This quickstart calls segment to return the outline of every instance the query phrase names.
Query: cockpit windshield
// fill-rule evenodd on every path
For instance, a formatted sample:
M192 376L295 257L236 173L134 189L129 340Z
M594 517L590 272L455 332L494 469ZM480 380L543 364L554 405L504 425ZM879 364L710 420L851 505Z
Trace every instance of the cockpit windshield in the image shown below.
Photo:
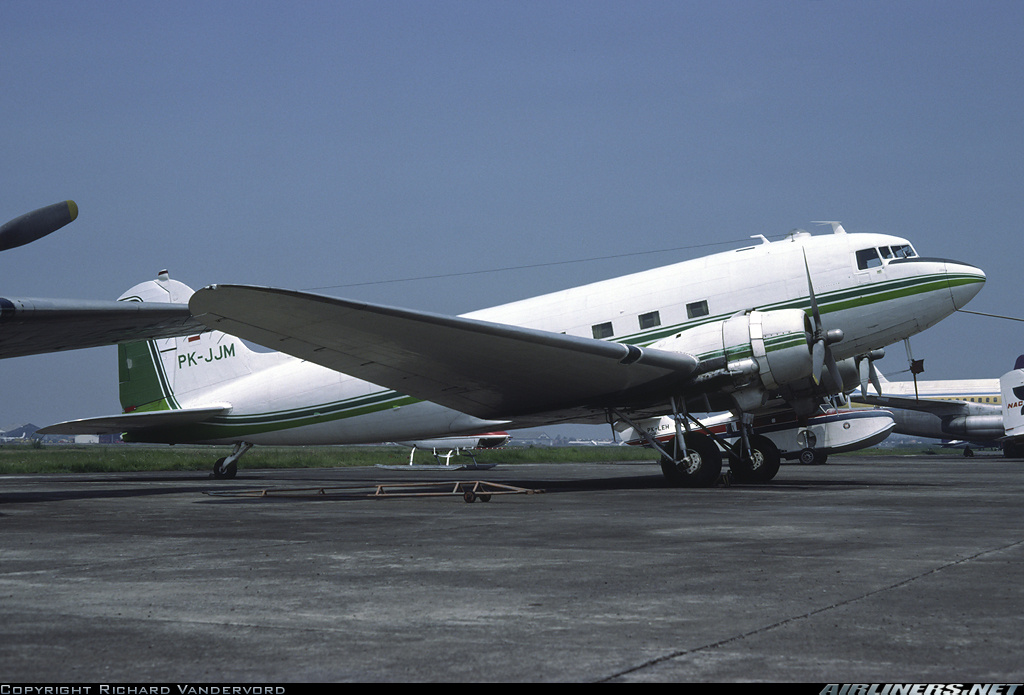
M904 245L882 246L880 247L863 249L856 252L857 263L858 269L865 270L870 268L879 267L887 263L891 260L916 257L917 255L911 245L906 244Z

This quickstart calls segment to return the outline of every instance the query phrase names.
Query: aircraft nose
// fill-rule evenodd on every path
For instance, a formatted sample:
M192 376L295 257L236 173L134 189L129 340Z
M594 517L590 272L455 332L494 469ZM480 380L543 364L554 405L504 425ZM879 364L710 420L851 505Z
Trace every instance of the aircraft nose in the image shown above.
M980 292L986 280L985 274L981 269L966 263L955 261L946 261L946 274L954 305L957 309L961 309Z

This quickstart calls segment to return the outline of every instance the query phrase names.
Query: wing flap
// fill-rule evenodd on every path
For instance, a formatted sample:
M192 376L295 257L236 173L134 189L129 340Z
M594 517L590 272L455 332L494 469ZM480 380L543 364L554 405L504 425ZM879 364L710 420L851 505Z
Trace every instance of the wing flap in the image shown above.
M197 291L189 301L194 316L211 328L228 333L420 399L432 401L475 416L490 419L576 408L599 408L607 404L622 405L655 397L665 402L670 391L696 372L699 362L694 356L465 318L408 310L273 288L217 284Z
M117 434L164 427L186 425L200 422L214 416L225 413L231 410L230 406L224 405L206 407L148 412L140 412L81 419L63 422L45 427L37 431L40 434L74 435L83 434Z

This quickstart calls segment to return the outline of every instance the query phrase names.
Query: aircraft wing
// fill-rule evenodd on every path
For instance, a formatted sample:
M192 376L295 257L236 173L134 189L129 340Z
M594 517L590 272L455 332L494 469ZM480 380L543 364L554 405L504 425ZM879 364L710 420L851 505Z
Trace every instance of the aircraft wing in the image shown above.
M139 412L74 420L55 424L37 430L37 434L56 434L65 435L88 434L113 434L171 426L177 426L200 422L216 415L225 413L230 410L230 406L224 405L206 407L148 412Z
M894 408L927 412L939 416L964 414L968 408L968 403L961 400L944 400L921 398L910 398L890 396L872 396L852 396L851 401L887 408Z
M206 330L205 326L193 318L187 305L117 301L99 301L17 298L0 298L0 358L5 358L114 344L119 343L197 334Z
M409 310L272 288L216 284L196 292L188 303L194 315L208 326L396 391L487 419L575 409L599 409L607 405L623 406L652 400L665 404L671 391L696 372L700 361L693 356L464 318Z

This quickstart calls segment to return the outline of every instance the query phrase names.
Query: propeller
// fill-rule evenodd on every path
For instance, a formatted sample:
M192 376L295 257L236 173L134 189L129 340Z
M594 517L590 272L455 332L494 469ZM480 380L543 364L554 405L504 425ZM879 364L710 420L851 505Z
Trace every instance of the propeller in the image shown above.
M50 205L22 215L0 226L0 251L20 246L32 242L57 230L74 220L78 214L78 208L74 201L70 200Z
M878 349L861 356L858 359L858 363L861 387L861 396L868 396L867 386L869 382L874 387L876 392L879 396L883 396L877 369L874 367L874 361L882 358L885 354L884 350Z
M806 254L806 250L803 251L814 329L812 340L812 364L813 372L812 376L816 385L820 384L821 371L823 367L827 368L834 384L841 385L842 381L838 366L831 353L829 345L839 342L845 337L841 329L824 330L814 290Z

